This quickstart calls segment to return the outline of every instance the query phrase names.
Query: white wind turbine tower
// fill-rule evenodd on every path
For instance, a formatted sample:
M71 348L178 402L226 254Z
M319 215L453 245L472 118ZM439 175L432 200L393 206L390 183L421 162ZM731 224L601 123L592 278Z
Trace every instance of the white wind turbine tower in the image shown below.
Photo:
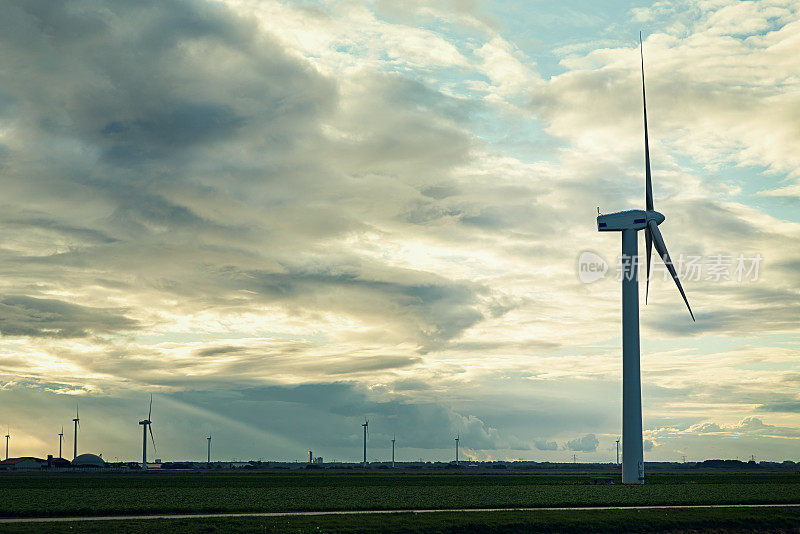
M367 437L369 434L369 421L365 416L363 425L364 429L364 467L367 467Z
M74 426L74 430L73 453L73 461L77 457L77 453L78 433L80 419L79 418L79 408L76 403L76 418L73 418Z
M620 231L622 235L622 308L623 368L622 387L622 482L626 484L644 484L640 360L638 289L638 230L644 230L647 253L647 293L649 289L651 249L655 247L674 280L693 319L693 314L658 227L665 219L664 215L654 210L653 201L647 123L642 43L640 34L640 50L642 77L644 127L646 210L631 210L597 216L598 231Z
M210 464L210 460L211 446L212 436L210 435L206 438L208 443L207 446L207 463Z
M393 434L393 437L391 441L392 443L392 468L396 467L395 466L395 447L396 435Z
M363 467L367 468L367 445L368 425L368 421L365 416L365 423L361 425L363 428Z
M455 460L456 466L458 466L459 458L459 448L460 432L455 439Z
M59 458L63 457L62 456L62 444L64 432L63 430L63 426L62 424L61 431L58 435L59 437Z
M143 459L142 464L142 468L147 470L147 434L149 428L150 435L153 445L154 452L156 448L151 426L151 421L150 419L152 411L152 395L151 393L150 401L150 405L147 419L138 422L143 426L143 438L142 447L143 445L142 456Z

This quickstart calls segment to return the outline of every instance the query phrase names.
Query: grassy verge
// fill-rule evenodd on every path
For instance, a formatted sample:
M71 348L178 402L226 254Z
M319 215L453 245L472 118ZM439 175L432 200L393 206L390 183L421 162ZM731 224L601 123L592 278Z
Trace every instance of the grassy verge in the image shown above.
M794 509L721 509L659 510L562 511L431 513L420 514L404 513L385 515L328 516L271 518L241 518L181 520L152 520L97 522L62 522L43 524L17 524L0 526L0 531L11 533L36 532L54 533L71 532L98 533L102 532L149 533L239 532L296 533L311 532L412 533L416 532L453 533L491 532L496 533L537 532L646 532L685 531L722 533L727 532L751 532L755 531L800 532L800 510Z

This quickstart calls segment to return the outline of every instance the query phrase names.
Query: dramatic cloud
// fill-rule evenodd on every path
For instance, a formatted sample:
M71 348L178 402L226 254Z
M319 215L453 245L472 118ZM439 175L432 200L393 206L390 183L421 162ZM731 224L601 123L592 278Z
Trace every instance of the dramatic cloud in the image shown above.
M12 1L0 6L0 70L10 73L0 87L0 180L4 193L0 220L0 382L5 404L26 417L12 422L20 452L43 455L46 434L71 412L76 397L116 434L87 433L85 446L133 457L140 402L157 394L163 450L177 457L194 455L198 431L224 427L235 444L214 446L228 455L293 457L311 447L322 456L356 459L362 418L368 416L377 452L395 432L409 457L450 458L455 434L469 457L566 460L572 449L604 462L613 457L619 430L619 236L597 235L594 220L597 206L606 211L642 206L642 135L637 31L646 21L645 55L656 207L668 216L662 230L673 257L682 257L683 283L698 320L694 324L657 260L642 321L642 368L648 460L704 453L712 437L722 437L715 455L751 455L749 439L761 439L770 458L793 454L798 400L797 326L800 274L798 202L798 54L800 7L796 1L749 2L690 0L669 4L492 7L473 2L327 2L312 5L250 0L139 2L73 0L61 3ZM590 251L610 265L604 277L582 284L576 268L581 251Z

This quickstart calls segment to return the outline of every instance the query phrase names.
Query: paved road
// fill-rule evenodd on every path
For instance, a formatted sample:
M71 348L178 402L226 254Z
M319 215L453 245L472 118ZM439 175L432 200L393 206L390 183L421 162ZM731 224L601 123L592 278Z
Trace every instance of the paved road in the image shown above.
M367 510L345 511L307 511L285 512L254 512L232 513L131 515L103 516L57 517L0 518L0 524L19 523L44 523L74 521L104 521L129 520L231 518L242 517L277 517L300 516L337 515L388 514L403 513L480 512L513 511L585 511L590 510L669 509L736 508L777 508L800 507L800 503L795 504L731 504L709 505L665 505L643 506L598 506L590 507L498 508L463 509L424 509L402 510Z

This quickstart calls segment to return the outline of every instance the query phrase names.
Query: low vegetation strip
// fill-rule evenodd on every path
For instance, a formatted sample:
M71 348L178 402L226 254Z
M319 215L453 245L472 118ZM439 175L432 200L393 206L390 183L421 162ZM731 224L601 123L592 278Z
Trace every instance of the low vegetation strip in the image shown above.
M323 476L274 477L270 476L222 477L126 476L108 474L78 477L3 477L0 486L0 517L145 514L164 513L256 512L320 510L325 511L348 510L608 506L722 504L800 503L800 476L738 480L710 483L668 481L641 486L606 485L592 486L577 480L543 483L534 476L510 476L448 475L343 477Z
M68 521L40 524L17 524L3 525L3 532L14 533L40 532L51 533L96 533L114 531L135 534L141 533L238 532L286 532L299 533L308 532L413 533L417 532L456 533L491 532L495 533L540 532L644 532L683 531L723 533L765 531L800 532L800 510L795 508L768 509L716 508L712 509L631 510L515 511L455 513L401 513L385 515L374 514L353 516L269 517L157 520L119 520L111 523Z

